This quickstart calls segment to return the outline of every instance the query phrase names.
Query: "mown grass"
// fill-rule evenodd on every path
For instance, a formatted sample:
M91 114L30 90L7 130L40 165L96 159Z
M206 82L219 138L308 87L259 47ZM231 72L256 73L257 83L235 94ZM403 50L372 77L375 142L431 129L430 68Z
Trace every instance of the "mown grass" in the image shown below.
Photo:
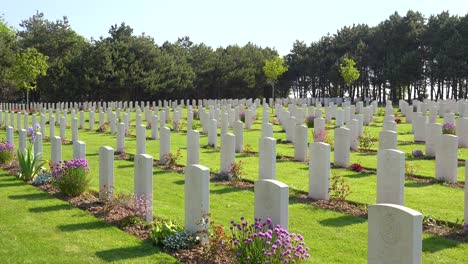
M311 249L312 257L309 263L362 263L366 261L367 251L367 220L302 204L290 203L290 230L303 233ZM432 215L437 219L455 222L463 216L463 190L436 184L424 184L407 181L405 185L405 204L409 207ZM236 219L242 215L249 219L253 219L253 204L254 198L252 190L242 190L227 186L210 183L210 196L212 217L217 223L228 224L231 219ZM183 189L184 179L183 174L154 169L154 213L165 218L172 218L182 224L183 218ZM428 263L458 263L463 262L468 245L425 234L423 242L423 262ZM351 187L352 193L348 199L356 202L368 204L375 203L376 179L373 173L355 173L345 169L335 169L336 173L342 175ZM79 139L87 143L87 158L90 164L92 177L91 188L98 191L98 150L100 146L108 145L114 147L116 143L115 135L97 133L93 131L82 130L79 134ZM277 179L298 190L307 191L308 185L308 164L289 161L277 162ZM133 192L133 163L128 161L115 160L115 188L117 192ZM242 160L245 179L256 180L258 171L258 157L236 154L236 160ZM200 163L215 172L219 170L219 150L200 148ZM171 133L171 152L175 153L180 148L182 157L177 163L185 165L186 153L186 136L183 132ZM244 132L244 143L249 144L254 151L258 151L258 140L261 134L260 120L256 120L252 130ZM376 155L364 155L360 153L351 153L352 160L359 160L365 167L376 168ZM147 140L147 152L155 158L159 159L159 140ZM292 144L277 144L277 152L285 156L293 156L294 148ZM134 153L136 143L134 137L126 137L126 153ZM399 136L399 140L406 141L408 136L406 131L411 129L411 125L403 124L398 127L403 134ZM72 145L64 145L63 150L63 159L72 159ZM285 133L281 131L280 126L274 125L276 139L285 139ZM377 138L380 123L374 123L368 129ZM50 144L44 141L44 157L50 157ZM200 146L207 145L207 136L200 135ZM434 172L428 173L422 170L416 173L429 177L434 177ZM67 137L71 138L71 132L67 130ZM309 141L312 141L312 133L309 133ZM464 157L464 151L460 151L460 156ZM132 122L134 125L134 113L132 113ZM2 129L0 138L5 136ZM434 163L434 161L423 160L428 163ZM403 145L410 151L409 145ZM333 136L331 128L329 134ZM148 129L147 136L151 135ZM56 135L59 131L57 126Z
M175 259L154 247L148 242L143 242L135 237L120 230L74 207L16 179L15 177L8 175L4 171L0 171L0 246L0 258L2 263L104 263L108 262L135 263L177 263Z

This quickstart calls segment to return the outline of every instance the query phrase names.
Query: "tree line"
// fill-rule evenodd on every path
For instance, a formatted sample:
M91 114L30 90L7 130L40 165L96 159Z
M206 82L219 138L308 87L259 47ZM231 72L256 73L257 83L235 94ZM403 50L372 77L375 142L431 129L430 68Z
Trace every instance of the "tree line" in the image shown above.
M296 96L370 98L383 102L388 99L396 102L399 98L436 99L445 98L466 99L468 95L468 14L463 17L455 16L445 12L425 18L420 12L408 11L405 17L395 13L375 27L362 24L343 27L334 34L325 36L309 45L301 41L295 41L289 54L284 57L286 71L278 78L277 83L265 71L266 61L274 61L279 58L277 51L268 47L261 47L251 43L241 46L235 45L213 48L202 43L193 43L189 37L180 38L173 43L167 41L161 45L156 44L153 38L144 34L135 35L132 28L124 23L110 27L108 36L87 40L72 29L66 17L55 21L48 20L39 12L20 23L20 29L15 30L0 18L0 93L4 101L24 101L28 90L33 101L128 100L137 100L146 98L163 99L272 97L273 85L276 96L287 96L292 93ZM23 58L30 59L33 55L35 63L18 63ZM19 75L14 69L24 69L33 73ZM46 60L46 65L41 64L41 60Z
M380 103L390 98L395 104L400 98L422 100L428 97L432 100L441 99L466 99L468 95L468 14L463 17L450 15L447 11L436 15L432 15L427 19L419 12L408 11L404 17L395 12L387 19L374 27L363 24L342 27L336 34L324 36L319 40L308 45L301 41L296 41L290 53L285 57L289 70L280 79L282 89L291 89L297 96L304 96L308 94L315 96L346 96L363 99L367 97L377 99ZM348 56L356 61L356 67L360 74L358 79L350 85L345 85L344 80L338 73L341 61Z

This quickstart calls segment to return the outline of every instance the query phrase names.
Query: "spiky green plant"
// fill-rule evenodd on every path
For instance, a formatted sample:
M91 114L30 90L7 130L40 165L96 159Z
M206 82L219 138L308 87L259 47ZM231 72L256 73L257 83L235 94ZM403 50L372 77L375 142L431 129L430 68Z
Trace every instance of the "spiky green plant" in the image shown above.
M36 156L34 154L31 146L30 146L23 150L19 149L17 151L18 163L20 168L18 176L21 179L25 181L33 180L38 174L45 162L38 157L42 156L40 154Z

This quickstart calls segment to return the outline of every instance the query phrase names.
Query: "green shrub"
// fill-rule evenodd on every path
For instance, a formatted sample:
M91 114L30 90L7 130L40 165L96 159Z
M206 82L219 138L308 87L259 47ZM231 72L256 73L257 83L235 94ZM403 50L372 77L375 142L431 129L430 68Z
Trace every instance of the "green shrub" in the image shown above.
M166 243L166 238L167 238L176 232L179 231L183 230L182 227L181 227L169 220L164 220L155 223L155 226L152 230L150 236L151 241L157 246L164 246Z
M10 164L14 157L14 146L4 141L0 142L0 163L3 164Z
M187 231L183 230L182 230L171 234L171 235L166 238L164 248L167 250L172 251L176 251L182 249L187 249L191 248L195 245L196 245L198 241L198 237L195 236L191 233Z
M19 169L18 177L24 181L28 181L33 180L40 171L42 166L46 163L45 162L34 155L31 145L27 149L23 149L23 150L18 149L17 154L18 159Z
M74 159L70 161L61 162L58 164L51 164L51 169L53 178L54 178L52 182L55 187L59 189L59 191L68 196L75 196L80 194L84 192L87 188L89 184L90 180L88 177L89 167L86 159Z

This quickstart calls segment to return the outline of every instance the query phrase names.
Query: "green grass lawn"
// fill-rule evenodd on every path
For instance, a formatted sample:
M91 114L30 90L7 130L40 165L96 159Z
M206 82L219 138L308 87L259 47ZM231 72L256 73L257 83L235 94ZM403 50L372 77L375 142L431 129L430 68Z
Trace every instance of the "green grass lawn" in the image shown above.
M289 224L291 231L303 233L307 243L311 248L311 256L310 263L362 263L366 261L367 251L367 220L298 203L289 203ZM405 182L405 205L441 220L455 222L463 217L463 190L437 184L424 184L409 181ZM212 217L217 223L228 224L230 220L245 216L249 219L253 219L253 190L241 190L228 186L210 183L210 201ZM162 217L174 219L181 224L183 220L184 179L183 174L154 169L154 214ZM423 242L423 263L462 263L468 250L468 245L425 234ZM376 175L372 173L356 173L343 169L334 169L335 173L342 175L351 187L352 193L347 199L366 204L375 204L376 182ZM98 147L107 145L115 148L116 140L114 135L97 133L93 131L81 130L78 138L87 144L87 158L90 164L92 177L91 188L96 191L99 189L98 168ZM298 190L307 191L308 185L308 163L282 161L277 163L277 179ZM117 192L133 192L133 163L128 161L115 160L115 188ZM245 179L254 180L258 179L258 157L236 154L236 160L242 160ZM220 169L219 150L200 148L200 163L215 172ZM422 145L405 143L412 140L412 135L407 135L412 125L400 124L398 128L399 149L409 152L416 148L424 150ZM182 132L177 133L173 132L171 136L171 152L175 153L180 148L182 157L177 163L186 164L186 135ZM256 120L251 131L244 131L244 143L250 145L253 151L258 151L258 140L261 135L261 120ZM376 168L376 154L366 155L360 153L351 153L352 162L358 160L365 166L371 168ZM415 163L421 162L423 167L416 174L434 178L435 165L433 160L416 160L408 162ZM147 140L147 152L155 158L159 159L159 140ZM277 144L277 152L285 156L293 156L294 148L292 144ZM134 153L136 146L135 137L126 137L126 153ZM62 151L64 160L72 159L72 145L64 145ZM381 123L376 122L369 127L371 134L376 137L381 129ZM286 139L279 125L274 125L274 137L278 139ZM50 143L44 142L44 158L50 158ZM200 135L200 146L207 145L207 135ZM459 158L468 157L466 149L459 151ZM5 137L5 132L1 129L0 138ZM71 131L67 130L67 137L71 139ZM136 115L132 113L132 125ZM309 133L309 141L312 141L312 133ZM333 129L328 132L333 137ZM459 174L459 180L465 179ZM56 135L60 132L57 126ZM459 173L465 173L462 168ZM258 110L258 117L262 113ZM151 135L148 129L147 136ZM378 148L377 143L373 148Z
M85 212L51 196L36 188L20 181L0 169L0 258L2 263L103 263L112 261L126 263L177 263L175 259L153 247L150 243L141 241L135 237L99 220Z

